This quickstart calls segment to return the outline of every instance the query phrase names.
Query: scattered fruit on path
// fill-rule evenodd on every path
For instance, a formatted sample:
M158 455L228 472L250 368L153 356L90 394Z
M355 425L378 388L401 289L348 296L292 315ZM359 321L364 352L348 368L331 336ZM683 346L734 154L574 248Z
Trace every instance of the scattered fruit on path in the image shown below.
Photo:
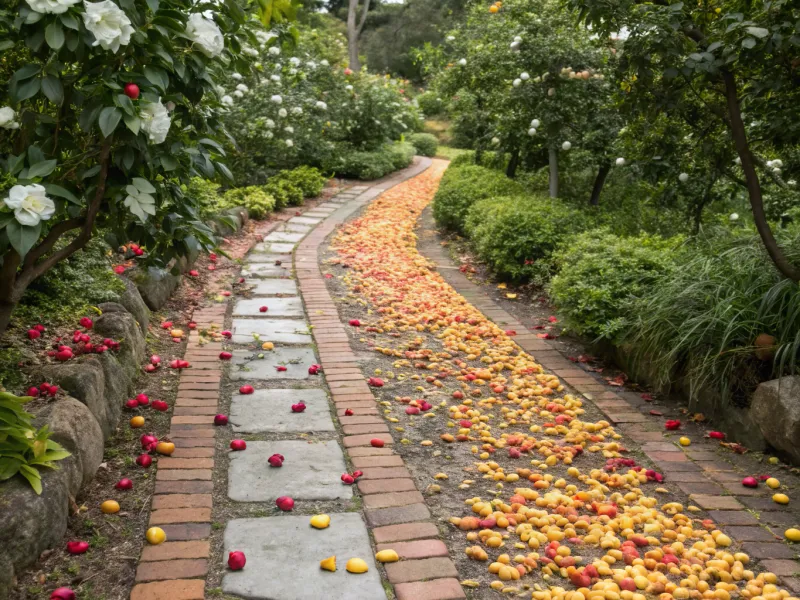
M310 525L317 529L323 529L327 528L330 524L330 516L323 514L313 516L310 520Z
M794 542L800 542L800 529L790 528L785 531L785 536L787 540Z
M352 558L347 561L346 566L346 570L351 573L358 574L366 573L368 570L368 566L366 562L362 559L358 558Z
M777 503L783 505L788 504L790 500L788 496L784 494L780 493L777 493L772 496L772 500Z
M327 571L336 572L336 556L332 556L327 558L320 561L320 568Z
M776 489L780 487L780 482L777 478L769 477L765 482L765 484L769 487L773 489Z
M687 437L681 437L679 440L680 445L683 446L689 446L691 443L691 439Z
M236 571L243 569L246 563L246 558L244 553L240 551L233 551L229 553L228 566L231 570Z
M144 426L145 424L145 418L142 416L137 415L137 416L132 417L130 420L130 424L131 428L140 428Z
M386 549L378 552L375 556L376 560L383 563L395 562L399 560L399 556L395 550L390 549Z
M150 527L146 532L146 539L149 543L153 545L157 545L162 543L166 541L167 537L165 532L162 528L158 527Z
M112 514L117 513L120 509L119 503L113 500L107 500L102 503L100 507L102 512L106 514Z

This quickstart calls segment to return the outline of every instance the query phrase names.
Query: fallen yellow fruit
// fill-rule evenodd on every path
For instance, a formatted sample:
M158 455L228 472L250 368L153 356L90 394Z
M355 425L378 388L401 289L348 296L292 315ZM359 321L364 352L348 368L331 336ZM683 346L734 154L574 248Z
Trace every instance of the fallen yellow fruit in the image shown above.
M335 555L320 561L320 568L327 571L336 572L336 559Z
M800 529L790 528L785 531L785 536L787 540L794 542L800 542Z
M776 457L770 457L768 461L769 463L774 465L779 463L779 459Z
M351 573L358 574L366 573L368 570L368 566L366 562L362 559L358 558L350 558L346 564L346 570Z
M121 509L119 503L113 500L107 500L102 503L100 507L102 512L106 514L112 514L117 512Z
M133 428L140 428L144 426L145 422L145 418L141 416L135 416L130 419L130 426Z
M773 489L776 489L780 487L780 482L778 479L774 478L771 477L765 481L765 484L769 487Z
M271 342L264 342L262 345L262 349L267 350L273 350L274 348L274 344Z
M382 563L395 562L399 560L399 556L396 551L390 549L386 549L378 552L375 556L376 560Z
M784 494L778 493L779 494L774 494L772 497L773 501L779 504L788 504L790 500L788 496Z
M686 437L681 437L679 440L680 445L683 446L688 446L692 443L691 442L690 438Z
M150 527L146 532L146 538L149 543L153 545L157 545L163 543L167 538L165 531L161 528L157 527Z
M316 515L311 518L310 523L311 526L318 529L322 529L327 528L330 524L330 518L328 515L320 514L321 515Z

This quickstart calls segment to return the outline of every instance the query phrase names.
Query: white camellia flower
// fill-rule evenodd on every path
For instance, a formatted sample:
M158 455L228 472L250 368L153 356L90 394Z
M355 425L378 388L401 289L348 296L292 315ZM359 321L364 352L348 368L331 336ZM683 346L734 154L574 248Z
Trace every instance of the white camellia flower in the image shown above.
M237 89L232 92L233 95L238 98L242 98L244 95L245 94L241 91Z
M303 114L303 110L302 107L294 107L291 109L291 113L294 115L301 115Z
M540 125L540 121L537 119L533 119L531 122L531 127L536 128L538 128Z
M270 76L270 79L275 82L279 82L281 81L281 77L279 75L275 74L274 74Z
M779 168L773 168L773 173L777 175L780 175L782 172L783 171Z
M536 135L537 131L537 129L535 128L530 128L528 131L528 135L531 136L532 136Z
M151 195L156 193L156 189L146 179L134 177L131 185L126 186L126 191L128 194L124 201L124 205L143 222L147 221L148 215L156 215L155 198Z
M463 58L458 61L458 64L462 66L466 66L467 62L465 58Z
M320 65L326 67L328 67L330 63L329 62L328 60L324 59L323 58L320 62Z
M310 61L306 63L306 66L312 70L316 69L317 68L317 64L313 61Z
M43 220L49 220L55 212L55 203L45 195L45 188L38 184L27 185L15 185L9 191L9 195L4 201L7 207L13 210L16 221L25 226L35 226Z
M294 144L292 140L290 139L286 139L285 142L286 146L290 148L293 147Z
M500 139L497 137L493 137L491 141L491 142L493 145L497 145L500 143Z
M266 139L272 139L274 136L273 132L271 131L267 131L265 134Z
M222 96L223 95L226 93L224 87L218 85L214 87L218 95Z
M512 49L514 51L519 51L520 43L515 41L510 44L510 49Z
M316 107L321 110L327 110L328 106L327 105L324 101L317 101L316 103Z
M289 74L291 75L295 75L298 73L298 69L296 68L293 68L289 69Z
M256 31L255 36L261 44L265 44L269 42L273 38L277 37L277 34L272 32Z
M680 173L678 178L680 182L684 183L688 181L689 177L689 176L687 173L683 172L684 173Z
M186 28L186 34L200 49L202 53L211 58L218 56L224 49L224 38L218 26L211 20L198 13L194 13L190 15Z
M255 58L259 56L259 52L255 49L248 45L244 45L242 48L242 53L246 54L248 56Z
M279 95L274 95L271 97L271 101L276 104L282 104L283 100L281 96Z
M279 117L284 118L288 117L288 113L286 109L285 108L281 108L278 112Z
M233 98L229 95L223 95L221 99L222 104L226 105L227 106L231 106L235 103L234 102Z
M0 108L0 128L7 129L15 129L19 128L19 124L16 120L16 114L14 110L8 106Z
M237 81L241 81L243 78L243 77L240 73L236 72L234 72L231 76L233 79Z
M64 14L72 5L77 4L81 0L26 0L31 9L35 12L42 14Z
M267 118L265 122L265 126L270 129L274 128L275 126L275 122L271 119Z
M741 165L741 159L740 157L736 157L735 161L734 159L734 164L739 165Z
M167 108L161 103L160 100L154 103L147 103L140 109L140 117L142 122L141 129L147 134L150 141L155 144L160 144L164 142L170 129L171 123Z
M620 167L625 166L626 162L625 158L621 157L620 157L616 159L615 164Z
M572 146L571 142L567 141L566 141L562 143L562 149L566 151L570 150Z
M793 187L797 185L797 182L794 180L788 180L786 184Z
M514 79L512 83L513 87L518 87L522 84L522 80L518 78L516 79Z
M730 213L729 219L732 221L736 221L740 218L739 217L738 213L732 213L731 215Z
M297 57L291 57L289 60L290 63L294 66L299 66L301 62L301 60Z
M286 126L285 128L284 126L284 131L287 133L294 133L294 128L291 126Z
M526 72L524 72L520 74L520 78L521 80L526 81L530 79L530 75Z
M281 51L279 47L275 46L271 46L268 51L270 55L276 56L280 55Z
M236 87L237 90L242 92L245 93L249 92L249 88L244 84L238 84Z
M130 21L126 15L115 3L110 0L94 3L84 1L85 12L83 16L85 28L96 37L93 46L99 45L106 50L110 50L115 53L119 50L120 46L129 44L131 36L134 32Z
M348 91L353 91L353 89L354 89L352 85L346 85L345 88Z
M455 40L455 36L451 35L450 35L446 37L447 41L453 41Z

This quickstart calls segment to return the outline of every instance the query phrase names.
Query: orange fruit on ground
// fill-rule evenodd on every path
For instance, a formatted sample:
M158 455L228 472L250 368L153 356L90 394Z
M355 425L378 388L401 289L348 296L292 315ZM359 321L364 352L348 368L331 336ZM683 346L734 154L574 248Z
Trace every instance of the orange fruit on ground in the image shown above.
M140 428L144 426L145 424L145 418L141 416L135 416L130 419L130 426L133 428Z
M149 543L153 545L157 545L163 543L167 538L166 534L162 528L158 527L150 527L146 532L146 538Z
M174 452L175 448L175 444L171 442L162 442L164 441L158 443L156 447L156 451L160 454L165 455L170 455Z
M106 514L112 514L116 513L120 510L120 506L118 502L113 500L107 500L102 503L100 507L102 512Z

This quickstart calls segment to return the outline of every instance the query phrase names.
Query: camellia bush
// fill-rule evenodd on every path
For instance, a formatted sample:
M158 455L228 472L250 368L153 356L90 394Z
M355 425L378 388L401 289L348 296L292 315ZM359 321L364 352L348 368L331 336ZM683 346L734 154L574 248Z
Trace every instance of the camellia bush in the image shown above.
M247 73L257 52L259 24L246 10L248 3L232 0L209 2L189 0L19 0L0 7L0 78L9 82L0 88L0 330L6 329L12 310L33 280L83 247L101 227L114 246L133 240L147 250L146 259L167 266L176 256L216 245L211 230L201 222L196 199L184 192L194 175L209 179L232 176L224 162L220 118L224 106L216 83L233 70Z

